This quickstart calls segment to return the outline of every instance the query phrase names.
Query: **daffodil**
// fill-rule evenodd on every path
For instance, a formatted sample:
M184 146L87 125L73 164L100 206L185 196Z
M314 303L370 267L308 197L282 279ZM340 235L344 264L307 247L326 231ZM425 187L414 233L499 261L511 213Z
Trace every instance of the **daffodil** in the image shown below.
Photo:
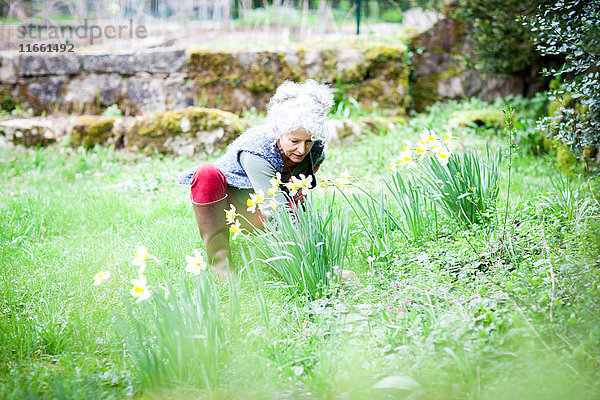
M396 172L399 166L399 163L397 162L390 162L389 164L389 168L392 172Z
M240 224L239 220L236 220L234 224L230 225L229 230L232 234L233 232L233 238L231 239L235 240L241 231Z
M93 286L98 286L109 279L110 279L111 275L112 274L108 271L102 270L97 273L96 273L94 277L94 281Z
M445 148L440 146L440 147L436 148L435 153L436 156L441 165L444 166L448 164L451 153Z
M303 195L307 195L309 190L312 183L313 178L310 174L307 178L304 174L300 174L299 185L300 183L300 190Z
M236 207L232 204L230 204L230 209L228 210L224 210L226 214L226 218L227 224L231 224L234 223L236 216L238 216L238 214L236 212Z
M193 249L194 256L185 255L186 260L187 264L185 271L197 276L202 271L207 269L207 265L202 256L199 250Z
M343 173L345 174L340 175L334 182L337 187L341 189L342 188L347 185L349 185L351 184L351 180L349 175L347 173Z
M319 184L321 188L325 188L329 186L330 186L329 182L321 178L319 178Z
M265 207L270 208L274 210L277 209L277 205L278 205L277 201L273 198L269 199L265 203Z
M133 287L130 292L132 296L137 298L137 302L140 302L146 300L151 297L151 293L149 288L147 285L147 280L145 276L140 274L137 279L131 279L131 283Z
M292 177L291 182L286 183L285 185L288 189L290 193L291 196L294 196L302 187L300 183L300 180L295 177Z
M273 196L281 191L279 188L279 186L271 186L267 191L267 195L272 196Z
M274 177L270 179L270 183L272 187L276 187L282 184L280 172L277 172L275 177Z
M453 139L453 135L451 131L449 130L448 129L444 135L444 141L447 142L451 141Z
M145 246L137 246L136 251L134 255L134 259L132 261L132 265L138 267L139 267L138 272L140 275L144 273L146 268L146 260L151 257L148 253L148 252Z
M263 191L261 190L260 190L255 193L250 194L250 198L247 201L247 207L248 205L247 211L254 213L256 211L256 207L261 204L265 201L265 196Z

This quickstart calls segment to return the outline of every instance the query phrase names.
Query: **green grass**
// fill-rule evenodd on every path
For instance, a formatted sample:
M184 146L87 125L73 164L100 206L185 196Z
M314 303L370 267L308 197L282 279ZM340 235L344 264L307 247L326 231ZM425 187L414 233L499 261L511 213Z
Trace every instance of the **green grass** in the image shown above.
M231 399L293 398L534 399L596 398L600 390L600 303L600 225L598 207L584 179L574 175L565 184L549 156L536 157L519 150L513 157L509 211L504 225L507 166L500 167L500 197L487 222L466 228L438 210L438 231L422 240L409 240L392 226L385 239L392 251L384 254L370 254L371 239L345 199L333 188L314 190L315 202L332 202L334 220L349 215L349 236L343 267L355 271L362 285L340 285L335 292L313 301L293 293L269 268L241 250L256 243L242 237L233 243L235 261L245 271L232 283L216 284L184 273L185 255L202 246L185 187L173 184L178 172L204 160L169 157L146 157L97 148L88 152L57 146L45 149L0 151L0 398L200 398ZM328 148L328 158L318 175L333 178L344 172L354 177L354 184L375 194L388 190L382 178L391 179L388 162L400 152L406 140L414 144L424 126L441 132L460 103L435 107L391 133L368 137L346 148ZM137 245L144 245L161 263L149 261L146 276L156 292L151 300L137 304L129 293L138 269L130 264ZM465 151L504 148L502 133L466 127L453 129ZM92 285L94 273L108 269L113 277L98 287ZM343 189L349 200L364 192L350 185ZM399 210L391 206L391 215L399 217Z

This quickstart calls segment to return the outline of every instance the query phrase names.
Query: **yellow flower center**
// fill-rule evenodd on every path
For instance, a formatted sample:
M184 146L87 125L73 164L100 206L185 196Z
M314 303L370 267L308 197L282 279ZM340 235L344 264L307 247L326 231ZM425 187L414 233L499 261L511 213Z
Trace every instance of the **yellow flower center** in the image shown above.
M142 293L144 292L144 288L136 286L134 286L134 291L137 293Z

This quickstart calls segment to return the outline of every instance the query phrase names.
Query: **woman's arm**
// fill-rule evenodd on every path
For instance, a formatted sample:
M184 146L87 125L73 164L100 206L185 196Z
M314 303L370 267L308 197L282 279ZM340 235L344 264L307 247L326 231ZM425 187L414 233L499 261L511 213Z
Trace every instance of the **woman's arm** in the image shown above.
M264 158L248 152L242 151L239 156L240 162L246 173L252 185L255 192L261 190L266 194L271 185L271 178L275 177L277 173L276 169L266 160ZM277 203L282 204L289 208L288 202L285 196L281 191L274 196ZM291 212L293 210L290 209L287 211Z

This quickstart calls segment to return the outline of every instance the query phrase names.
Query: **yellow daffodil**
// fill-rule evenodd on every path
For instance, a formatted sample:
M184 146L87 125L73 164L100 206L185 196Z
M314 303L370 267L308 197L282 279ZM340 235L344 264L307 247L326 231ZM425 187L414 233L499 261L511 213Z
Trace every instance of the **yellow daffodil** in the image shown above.
M271 186L267 191L267 195L272 196L280 192L279 186Z
M281 174L278 172L277 172L275 177L274 177L270 179L270 183L272 187L277 187L282 184L281 178Z
M438 160L442 166L444 166L448 164L451 153L445 148L441 147L438 147L435 152L435 154Z
M232 234L233 232L233 240L235 240L241 231L240 224L239 220L236 220L234 224L230 225L229 230Z
M307 178L304 174L300 174L299 185L300 183L300 190L303 195L307 195L309 190L312 183L313 178L310 174Z
M94 281L93 286L98 286L109 279L110 279L111 275L112 274L108 271L102 270L97 273L96 273L94 277Z
M207 266L206 262L204 260L200 251L195 249L193 252L194 254L193 256L185 255L185 257L187 264L185 271L197 276L202 272L200 271L206 270Z
M133 287L130 292L132 296L137 298L138 303L142 301L146 300L151 297L151 293L149 288L147 285L147 278L143 275L139 275L137 279L131 279L131 283Z
M451 141L453 139L453 135L451 131L449 130L448 129L444 135L444 141L447 142Z
M278 204L276 200L273 198L269 199L265 202L265 206L274 210L276 209Z
M334 182L337 187L341 189L342 188L347 185L349 185L351 184L351 180L349 175L347 173L343 173L345 174L340 175Z
M417 151L420 153L429 149L435 147L439 139L433 130L427 128L421 133ZM418 150L421 149L421 151Z
M231 224L234 223L236 216L238 216L238 214L236 212L236 207L232 204L230 204L230 209L228 210L224 210L226 214L226 218L227 224Z
M291 196L293 196L302 188L301 183L301 182L298 178L294 177L292 177L290 182L286 183L285 185L288 189L290 193Z
M144 273L146 268L146 260L151 257L148 253L148 252L145 246L137 246L136 251L134 255L134 259L132 261L132 265L138 267L139 267L138 274L141 274L140 275Z
M256 211L256 207L261 204L265 201L265 196L263 191L261 190L260 190L255 193L250 194L250 199L247 200L247 207L248 205L247 211L254 213Z

